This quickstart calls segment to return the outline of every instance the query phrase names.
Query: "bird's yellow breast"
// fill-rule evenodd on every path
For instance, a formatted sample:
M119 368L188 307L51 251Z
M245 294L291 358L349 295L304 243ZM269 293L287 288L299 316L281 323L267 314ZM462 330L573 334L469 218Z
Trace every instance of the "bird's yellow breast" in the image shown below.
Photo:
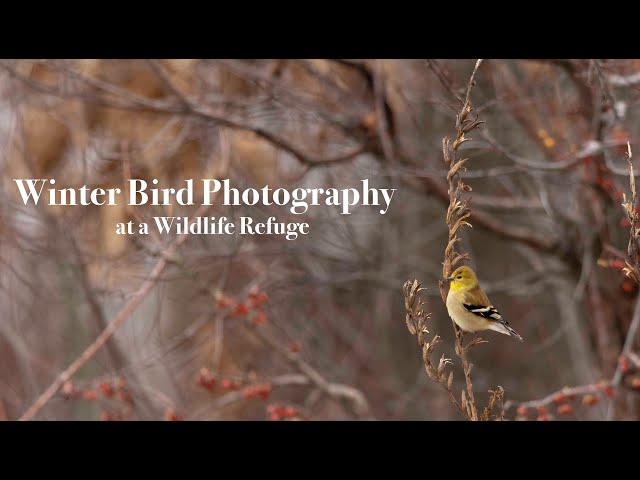
M454 280L450 282L449 291L449 293L454 292L458 292L464 290L469 287L463 282L465 281L458 281Z

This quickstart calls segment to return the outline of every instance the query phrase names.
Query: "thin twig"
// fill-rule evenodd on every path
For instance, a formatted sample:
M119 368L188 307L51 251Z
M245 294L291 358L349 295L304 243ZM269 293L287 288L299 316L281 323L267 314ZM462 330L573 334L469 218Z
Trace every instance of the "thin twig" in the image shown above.
M22 415L18 420L32 420L38 413L54 396L66 381L70 380L107 342L113 335L129 318L146 297L157 282L169 263L169 259L175 257L179 247L191 236L182 235L166 248L155 265L150 272L148 277L140 286L130 299L109 322L106 327L88 347L66 368L59 375L50 385ZM196 216L201 215L208 207L204 206L198 209Z
M358 418L369 419L374 419L368 401L362 392L356 388L348 385L330 382L315 368L301 358L299 354L294 352L282 345L261 329L254 326L249 322L245 325L253 333L264 343L277 352L290 363L297 368L297 370L308 378L317 388L330 397L338 401L346 407L353 414Z

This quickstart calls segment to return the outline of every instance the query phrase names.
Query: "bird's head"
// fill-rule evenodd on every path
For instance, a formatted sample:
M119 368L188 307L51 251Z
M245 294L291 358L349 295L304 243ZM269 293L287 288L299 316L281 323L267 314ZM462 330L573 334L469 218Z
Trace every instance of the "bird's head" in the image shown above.
M469 266L463 266L456 269L448 279L450 282L450 289L454 291L466 290L474 288L478 286L478 281L475 273Z

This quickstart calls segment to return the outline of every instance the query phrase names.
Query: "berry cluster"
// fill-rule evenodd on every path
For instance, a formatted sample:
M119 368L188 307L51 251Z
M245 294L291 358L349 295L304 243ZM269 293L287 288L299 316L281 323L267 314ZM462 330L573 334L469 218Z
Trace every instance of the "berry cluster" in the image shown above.
M165 410L164 415L164 419L167 421L179 421L183 419L181 415L173 408L170 407Z
M268 297L266 293L254 286L249 292L246 298L242 301L237 301L231 297L221 292L216 293L216 307L221 310L227 311L233 317L249 317L253 325L264 325L267 321L267 317L264 308L268 301Z
M90 402L99 402L101 407L100 420L123 420L132 412L132 408L134 404L134 400L128 388L126 381L121 376L114 379L108 379L98 380L91 382L85 386L80 387L71 381L66 381L63 385L60 391L61 396L67 400L82 400Z
M574 405L576 400L580 399L580 403L588 408L598 404L603 396L608 397L613 397L616 393L615 388L608 383L603 382L593 386L589 393L576 393L568 389L564 391L556 393L551 399L550 404L556 405L555 413L557 417L573 415L574 411ZM547 405L541 405L534 407L529 407L526 405L520 405L516 411L517 415L516 420L528 420L533 411L536 415L536 420L541 421L551 420L555 417L549 411Z
M204 366L200 371L196 381L197 385L211 392L212 392L218 384L223 390L228 390L233 391L242 389L242 396L246 399L259 398L263 400L267 399L271 393L273 386L269 383L249 383L235 379L227 378L223 378L218 381L212 372Z
M600 258L597 263L601 267L621 271L622 271L629 266L623 260L619 259L610 259ZM629 278L625 275L622 280L620 287L623 292L628 295L632 294L636 291L637 287L636 283ZM624 220L628 222L626 218Z
M250 385L244 388L242 392L244 398L246 399L259 398L263 400L267 400L272 391L272 387L270 383L263 383L261 384L256 384Z
M617 389L609 382L603 381L598 384L572 388L566 388L550 397L540 401L523 403L518 407L516 420L528 420L531 412L537 412L536 419L540 421L549 420L552 416L547 409L547 405L554 404L556 408L555 415L560 416L567 416L573 414L575 401L579 399L581 404L586 407L590 407L599 404L603 397L614 397ZM640 376L635 373L640 373L639 362L634 354L623 355L618 358L618 365L625 381L625 385L634 390L640 391Z
M215 389L216 385L218 385L224 390L237 390L241 388L243 382L239 380L230 378L222 378L218 380L214 374L206 367L202 367L199 372L198 376L195 383L200 387L211 392Z
M292 420L301 419L301 415L299 410L295 407L281 404L269 404L266 410L268 419L276 421L281 420Z
M627 383L630 388L637 391L640 391L640 376L637 375L633 376L628 376L638 370L637 363L633 363L626 355L621 355L619 359L619 366L623 375L629 377L629 379Z

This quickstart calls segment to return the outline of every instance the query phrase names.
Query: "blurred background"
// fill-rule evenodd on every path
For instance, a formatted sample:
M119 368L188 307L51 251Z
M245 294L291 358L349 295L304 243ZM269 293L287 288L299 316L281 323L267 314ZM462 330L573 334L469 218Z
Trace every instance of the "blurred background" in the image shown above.
M441 389L426 378L419 348L405 326L402 285L409 278L423 282L433 330L443 336L442 352L453 357L453 331L437 289L447 232L444 218L448 199L442 155L442 137L455 135L455 121L475 60L13 60L0 61L0 419L17 419L124 307L138 301L112 336L37 412L36 419L118 420L297 419L460 419ZM490 341L472 350L474 382L482 406L490 389L500 384L512 406L504 416L513 420L518 402L542 398L566 386L593 385L614 375L633 315L638 286L622 273L630 231L621 196L628 191L627 140L639 154L640 60L486 60L477 73L471 101L483 124L460 153L471 158L462 177L471 187L472 228L464 231L462 244L494 304L526 340L523 344L490 331L482 337ZM184 179L227 178L237 187L355 187L366 177L374 187L397 189L386 216L369 207L357 207L352 215L339 215L336 209L317 207L298 217L279 207L211 207L205 215L310 222L310 234L292 241L266 236L191 236L178 245L172 235L116 236L116 222L151 220L154 215L193 215L198 207L150 206L24 207L13 178L56 178L58 186L122 187L128 178L159 179L162 186L183 187ZM638 374L625 370L624 380L611 398L604 392L559 419L639 419ZM465 381L456 365L456 385ZM166 264L156 276L153 269L160 261ZM150 279L148 292L139 286Z

